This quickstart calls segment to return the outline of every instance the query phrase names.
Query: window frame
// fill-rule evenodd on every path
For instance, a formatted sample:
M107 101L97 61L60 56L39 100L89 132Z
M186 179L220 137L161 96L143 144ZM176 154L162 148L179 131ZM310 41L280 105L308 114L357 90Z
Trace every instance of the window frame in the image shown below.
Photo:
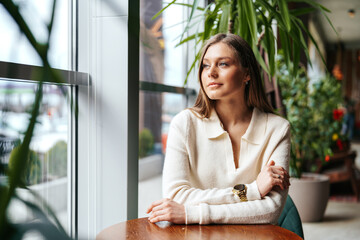
M77 218L75 209L77 208L77 185L76 181L77 177L77 147L78 137L77 133L78 119L74 111L74 109L78 108L77 100L78 86L89 87L89 74L81 72L58 69L52 69L62 76L63 83L59 83L47 80L43 81L43 84L66 86L70 87L69 95L70 103L74 102L73 108L69 105L68 109L70 114L69 113L68 142L69 149L67 155L68 177L68 197L67 201L68 211L68 227L70 236L72 237L76 236L77 228L77 224L76 220ZM36 72L40 72L45 70L44 67L25 64L13 63L12 62L0 61L0 81L2 81L32 83L39 83L40 81L34 77Z

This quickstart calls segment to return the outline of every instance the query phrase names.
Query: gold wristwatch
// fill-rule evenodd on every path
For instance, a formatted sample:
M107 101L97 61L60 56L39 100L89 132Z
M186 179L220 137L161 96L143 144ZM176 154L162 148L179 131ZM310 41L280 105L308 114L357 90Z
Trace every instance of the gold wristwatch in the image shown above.
M245 184L237 184L239 185L235 185L232 191L234 194L240 198L240 201L248 201L246 196L247 188Z

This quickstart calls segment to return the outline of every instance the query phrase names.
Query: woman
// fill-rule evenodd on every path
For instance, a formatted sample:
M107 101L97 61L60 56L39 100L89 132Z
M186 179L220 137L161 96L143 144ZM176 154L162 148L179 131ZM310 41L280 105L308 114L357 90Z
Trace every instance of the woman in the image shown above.
M166 221L181 224L238 223L236 224L276 223L285 203L289 184L289 176L287 172L290 148L290 134L289 123L284 119L274 114L265 96L257 63L250 47L241 37L231 34L218 34L209 40L203 49L198 76L201 88L196 102L193 108L185 110L174 117L170 127L163 173L163 194L165 198L152 203L148 210L150 222Z

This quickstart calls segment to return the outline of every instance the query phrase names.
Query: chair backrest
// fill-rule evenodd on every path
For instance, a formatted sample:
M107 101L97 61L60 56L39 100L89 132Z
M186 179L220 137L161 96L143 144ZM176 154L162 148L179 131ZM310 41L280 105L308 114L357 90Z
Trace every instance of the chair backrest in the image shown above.
M285 206L282 212L278 221L279 226L291 231L295 233L302 238L304 238L303 230L302 225L301 219L298 212L296 207L290 196L288 195Z

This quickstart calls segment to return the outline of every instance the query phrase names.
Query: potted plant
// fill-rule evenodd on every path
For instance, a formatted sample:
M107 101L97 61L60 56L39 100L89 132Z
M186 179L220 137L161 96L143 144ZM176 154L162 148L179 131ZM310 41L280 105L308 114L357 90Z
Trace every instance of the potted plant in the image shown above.
M322 219L327 205L329 194L329 179L326 175L312 173L317 169L319 164L325 164L329 160L333 153L332 149L334 136L341 133L341 117L334 118L334 113L342 103L341 90L341 84L333 77L329 75L324 76L311 85L309 79L306 75L305 69L302 66L294 78L290 75L281 55L278 62L277 79L278 83L282 91L282 96L286 111L286 116L291 125L291 130L292 140L290 166L291 184L289 192L295 203L299 211L302 221L307 222L318 221Z

